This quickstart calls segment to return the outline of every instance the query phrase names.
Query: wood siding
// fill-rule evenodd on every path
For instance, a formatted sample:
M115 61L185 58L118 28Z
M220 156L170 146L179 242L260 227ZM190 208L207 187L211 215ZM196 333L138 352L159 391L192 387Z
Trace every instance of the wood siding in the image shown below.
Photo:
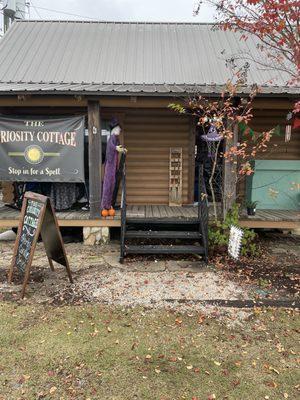
M168 110L154 109L140 109L138 110L126 110L124 122L124 144L128 150L127 163L127 196L128 204L168 204L169 198L169 155L170 147L181 147L183 151L183 203L187 204L189 200L189 165L192 170L192 162L189 157L190 122L188 117L178 115L172 111Z
M255 131L260 132L266 131L280 124L282 132L280 136L273 136L271 140L270 145L265 153L260 153L258 158L263 159L297 160L300 160L300 134L299 130L292 130L292 134L290 142L285 143L285 136L284 136L286 121L287 110L254 110L254 117L251 126Z
M183 147L183 203L186 204L193 201L194 171L194 135L189 118L185 116L181 116L167 109L167 105L172 102L174 98L132 97L107 96L101 98L101 115L109 120L114 114L119 118L124 128L124 143L128 150L127 168L128 204L136 205L141 204L168 204L169 152L170 147ZM22 100L16 96L9 96L0 98L0 112L6 114L69 114L78 115L87 113L87 99L83 97L39 96L25 96ZM254 117L251 127L255 130L260 132L271 128L279 124L284 127L287 112L292 109L295 100L270 97L255 99L254 110ZM284 143L284 134L271 140L278 145L269 152L259 155L259 158L289 160L300 160L300 130L292 131L292 137L289 143ZM245 189L245 184L243 180L239 186L239 200L244 197Z

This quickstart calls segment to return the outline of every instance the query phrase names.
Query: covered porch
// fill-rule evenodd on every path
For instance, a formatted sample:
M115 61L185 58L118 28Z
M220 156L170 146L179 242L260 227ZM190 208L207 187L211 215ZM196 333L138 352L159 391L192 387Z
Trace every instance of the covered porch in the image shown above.
M244 227L251 228L281 229L288 230L300 229L300 211L286 210L257 210L255 217L244 214L240 215L240 225ZM154 220L190 220L196 219L198 215L198 207L186 205L181 207L162 205L132 205L127 207L127 217L134 219L144 219L149 221ZM117 209L115 217L100 218L96 219L90 218L89 211L78 211L56 212L59 225L63 227L121 227L121 212ZM9 228L18 226L20 211L3 205L0 208L0 228Z

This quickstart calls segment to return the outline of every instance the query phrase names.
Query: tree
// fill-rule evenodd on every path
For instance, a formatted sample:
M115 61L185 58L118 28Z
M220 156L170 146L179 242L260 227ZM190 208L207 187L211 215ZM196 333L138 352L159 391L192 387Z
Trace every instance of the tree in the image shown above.
M201 95L195 95L185 100L183 104L170 104L169 107L180 114L186 114L194 117L202 135L207 135L210 129L213 128L219 137L219 141L215 143L214 148L208 149L208 158L211 164L209 180L209 186L215 221L226 218L227 212L231 209L232 205L236 200L235 195L235 190L239 181L254 172L251 166L251 160L255 159L258 153L262 153L267 151L271 145L270 142L272 135L277 134L279 127L275 127L269 130L262 132L255 132L249 127L253 118L253 101L259 91L258 87L253 86L247 98L241 99L238 95L241 86L245 85L245 77L244 70L242 69L235 73L232 79L227 82L222 93L217 99L207 98ZM215 193L216 187L215 176L217 168L218 160L220 156L223 158L224 162L230 165L230 172L234 171L232 181L229 188L228 182L221 188L222 202L221 212L218 212ZM220 153L219 151L222 141L227 143L225 151Z
M283 71L288 74L288 84L299 82L300 74L300 1L282 0L201 0L196 7L195 14L199 13L202 4L206 3L214 7L216 11L215 18L220 29L236 31L241 33L241 40L247 40L250 34L258 38L258 42L257 47L266 54L265 61L259 60L253 60L265 67Z
M229 30L240 33L240 39L245 41L251 36L255 36L257 40L257 47L265 56L258 59L253 58L254 56L250 55L255 62L263 68L283 72L286 77L286 85L294 85L300 83L300 1L280 0L199 0L195 10L195 14L199 13L202 4L207 3L215 8L216 29ZM247 102L236 106L233 102L241 82L240 73L237 73L238 81L236 85L230 81L227 85L221 99L214 102L200 98L189 102L189 107L185 108L185 112L194 108L193 116L198 114L200 126L205 119L206 114L211 121L209 116L213 113L219 122L217 128L226 142L230 144L223 155L225 161L231 163L232 169L237 169L235 184L243 176L253 173L250 162L258 152L266 151L272 135L276 132L277 127L267 132L255 133L250 131L249 124L252 118L252 102L259 88L253 88ZM223 193L223 219L231 205L231 200L227 198L230 194L230 190ZM243 140L233 141L236 130L243 131ZM298 101L294 106L293 113L300 112L300 102ZM210 176L210 185L213 191L213 176ZM212 167L212 175L216 168ZM215 216L216 218L216 206L214 206ZM214 197L212 193L212 200L214 203Z

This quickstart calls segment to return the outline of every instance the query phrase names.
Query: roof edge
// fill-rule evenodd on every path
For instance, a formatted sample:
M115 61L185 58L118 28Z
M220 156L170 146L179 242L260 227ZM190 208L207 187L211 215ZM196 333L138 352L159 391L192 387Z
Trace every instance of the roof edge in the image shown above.
M58 87L63 86L67 86L71 88L76 86L89 87L94 86L129 87L133 86L138 87L149 87L153 86L160 87L191 87L198 88L196 87L216 88L220 88L224 89L226 87L226 83L213 83L209 84L207 83L185 82L163 82L159 83L155 82L125 82L98 82L94 81L90 82L84 81L74 81L70 82L66 81L57 82L51 81L4 81L0 80L0 92L1 90L1 85L28 85L28 88L39 85L40 89L39 90L46 86ZM262 84L257 87L264 89L273 89L277 88L291 90L300 91L300 85L272 85ZM245 84L240 86L240 88L245 89L250 89L254 84Z
M128 92L100 92L102 93L94 92L71 92L64 91L60 92L30 92L18 92L0 93L0 99L2 98L14 96L22 96L31 95L39 97L42 96L56 97L59 96L64 97L68 97L81 96L87 98L97 98L100 100L104 97L132 97L165 98L179 98L183 99L187 98L193 94L191 93L172 92L166 93ZM299 94L287 93L266 93L257 94L256 98L285 98L289 99L293 101L299 97ZM208 98L216 98L220 96L220 92L198 92L199 94ZM249 95L249 93L244 92L242 93L238 93L237 95L242 98L247 98Z
M224 89L224 85L172 85L168 84L162 85L119 85L113 84L91 85L67 85L69 84L61 85L45 85L33 84L29 85L15 84L4 84L2 88L0 82L0 96L37 95L68 95L74 96L78 95L85 96L96 96L100 97L105 96L144 96L157 97L161 96L178 97L184 97L195 94L212 95L219 95ZM286 96L298 98L300 91L300 87L267 87L261 87L262 90L257 94L260 96L286 97ZM248 85L238 90L238 94L242 96L247 96L252 91Z
M86 20L56 19L32 19L30 20L16 20L13 22L17 24L22 23L43 23L48 22L53 23L51 22L64 23L76 23L81 24L79 23L94 24L106 24L137 25L137 24L144 25L194 25L213 26L222 25L215 22L201 22L167 21L127 21L105 20Z

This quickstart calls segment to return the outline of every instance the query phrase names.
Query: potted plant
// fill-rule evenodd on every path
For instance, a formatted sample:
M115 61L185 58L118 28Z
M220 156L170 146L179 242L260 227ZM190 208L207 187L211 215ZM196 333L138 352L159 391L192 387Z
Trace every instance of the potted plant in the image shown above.
M247 201L246 206L247 210L247 214L250 216L254 216L256 211L256 207L258 203L258 201Z

